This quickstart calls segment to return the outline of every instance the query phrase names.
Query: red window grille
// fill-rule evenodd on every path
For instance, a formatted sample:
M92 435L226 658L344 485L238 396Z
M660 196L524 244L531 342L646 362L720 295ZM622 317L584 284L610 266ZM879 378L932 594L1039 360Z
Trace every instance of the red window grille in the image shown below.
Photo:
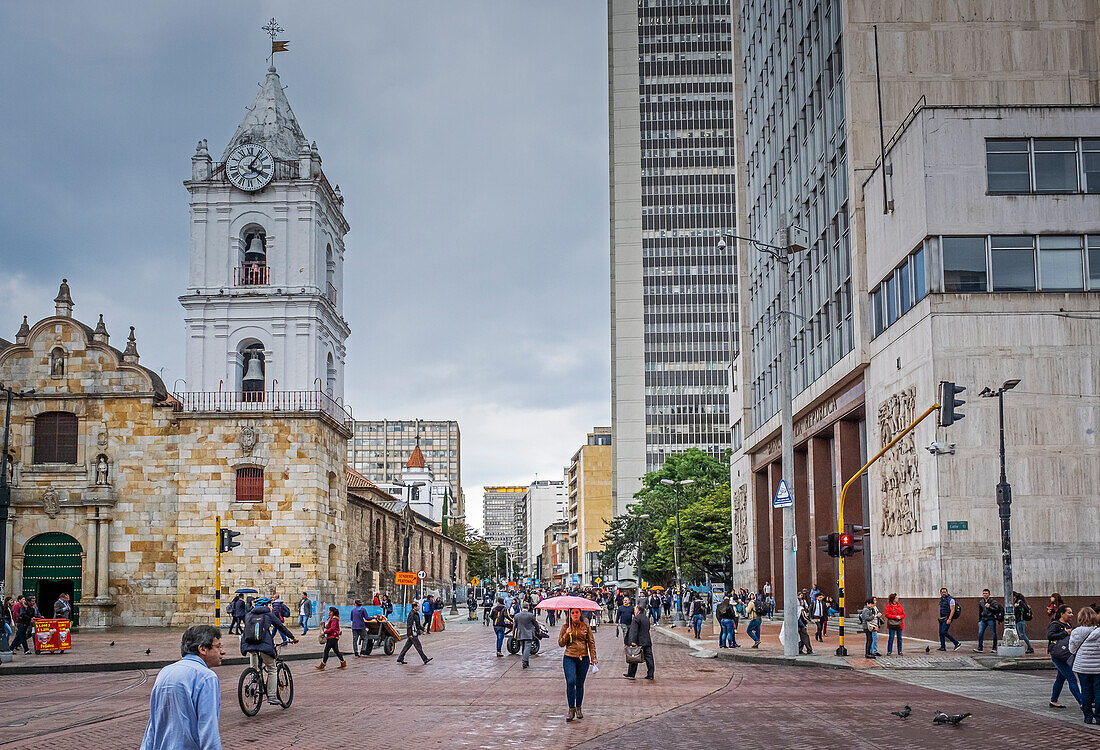
M263 469L254 467L242 467L237 470L236 477L236 501L241 502L261 502L263 498L264 486Z
M64 463L73 464L77 463L78 419L74 414L66 412L47 412L36 416L34 428L34 451L33 462L37 464L44 463Z

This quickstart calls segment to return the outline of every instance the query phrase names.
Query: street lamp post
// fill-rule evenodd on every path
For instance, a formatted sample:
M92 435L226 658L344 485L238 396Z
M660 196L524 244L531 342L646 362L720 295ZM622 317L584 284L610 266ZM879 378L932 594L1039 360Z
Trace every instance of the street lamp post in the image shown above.
M13 396L25 397L34 394L34 389L17 392L13 389L0 384L0 389L5 393L6 401L2 454L0 454L0 604L6 596L7 554L8 537L7 531L10 503L10 486L8 480L8 459L11 411ZM11 660L8 638L0 637L0 654L4 655L0 662L6 662Z
M1016 620L1014 608L1011 544L1011 485L1007 482L1004 419L1004 393L1019 384L1019 378L1007 381L997 390L986 387L978 396L998 399L1000 476L996 489L996 493L1001 529L1002 566L1004 592L1004 630L998 654L1005 657L1024 656L1025 648L1021 643L1016 627Z
M677 481L662 479L660 483L678 488L675 492L675 513L676 527L674 551L674 557L677 593L677 616L672 627L686 627L687 623L684 617L682 605L683 601L683 590L681 574L680 555L680 495L683 491L684 486L694 483L694 479L685 479Z
M641 548L643 535L641 522L650 518L649 514L644 513L636 516L638 521L637 546L636 562L638 591L640 591L642 579L641 568Z

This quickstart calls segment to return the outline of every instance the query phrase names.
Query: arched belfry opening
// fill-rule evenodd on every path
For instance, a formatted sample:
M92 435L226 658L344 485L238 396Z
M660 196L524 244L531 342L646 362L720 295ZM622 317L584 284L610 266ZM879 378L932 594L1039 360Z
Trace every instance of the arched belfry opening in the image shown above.
M246 344L241 350L241 365L242 363L240 389L242 401L253 403L263 401L266 382L266 363L263 343L256 342Z
M268 241L267 234L263 227L251 223L242 230L239 243L239 263L237 283L244 286L257 285L264 285L268 283L268 268L267 257Z

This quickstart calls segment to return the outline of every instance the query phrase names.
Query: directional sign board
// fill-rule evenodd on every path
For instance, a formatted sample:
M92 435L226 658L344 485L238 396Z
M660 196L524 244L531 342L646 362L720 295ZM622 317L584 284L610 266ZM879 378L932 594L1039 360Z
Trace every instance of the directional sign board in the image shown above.
M781 479L773 501L773 508L783 508L793 506L794 502L793 498L784 479Z
M395 585L417 585L418 581L417 574L410 572L395 572Z

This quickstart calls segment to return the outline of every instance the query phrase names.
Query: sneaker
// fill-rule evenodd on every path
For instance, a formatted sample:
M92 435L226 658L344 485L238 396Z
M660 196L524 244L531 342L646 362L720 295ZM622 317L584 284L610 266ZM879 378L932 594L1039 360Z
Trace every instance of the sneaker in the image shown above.
M943 652L947 651L945 647L941 647L936 650L938 651Z
M276 698L268 698L266 702L270 705L281 705L278 699Z
M624 673L622 676L627 679L632 681L635 680L635 677L629 675Z
M956 643L953 648L954 649L951 650L956 651L963 645L960 643Z
M993 647L991 650L992 653L998 653L998 649L997 647Z
M429 657L423 661L425 665L434 659L434 657Z
M984 649L980 648L975 648L971 650L976 653L982 653ZM958 646L955 647L958 648Z
M653 681L655 677L651 676L647 676L643 678L646 680Z
M501 652L497 652L496 655L498 657L503 657L503 654Z
M752 647L754 649L755 649L759 647L759 642L757 641L756 643L755 641Z
M405 665L406 663L404 660L400 660L400 659L395 662L398 664Z
M1032 654L1034 653L1034 649L1032 647L1028 647L1025 652L1027 654Z

